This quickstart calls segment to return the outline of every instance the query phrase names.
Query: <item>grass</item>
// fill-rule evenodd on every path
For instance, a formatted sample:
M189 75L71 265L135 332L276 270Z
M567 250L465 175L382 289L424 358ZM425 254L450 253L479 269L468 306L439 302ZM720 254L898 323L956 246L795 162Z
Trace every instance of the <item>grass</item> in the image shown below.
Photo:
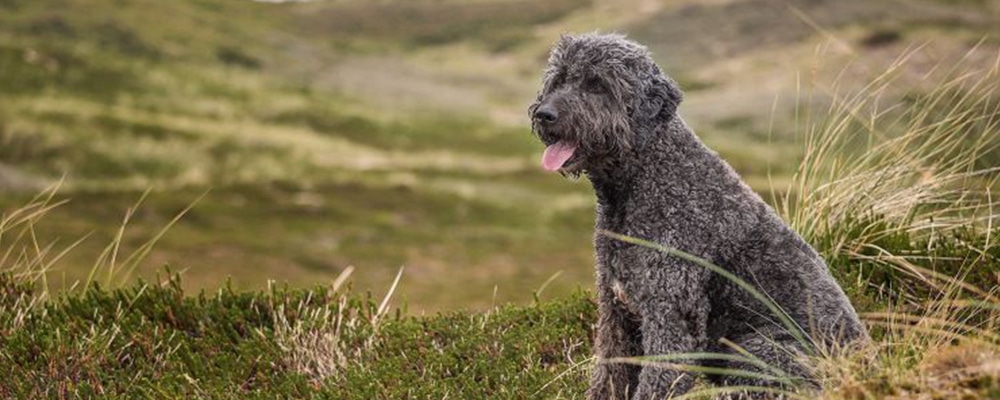
M121 1L46 0L3 2L0 28L0 156L1 208L14 209L44 187L63 180L61 195L72 201L54 212L49 231L69 240L94 232L51 278L71 282L86 274L92 260L118 227L111 225L148 188L154 189L128 230L134 237L150 237L164 220L207 189L202 222L182 225L166 236L137 274L149 278L160 265L168 262L185 273L184 289L218 288L232 274L235 288L261 289L271 277L299 286L327 280L353 264L358 288L378 289L388 284L401 264L411 267L402 287L417 311L488 306L493 285L500 285L500 300L531 301L531 290L561 270L547 293L560 296L592 281L589 221L594 199L584 184L572 184L538 171L539 144L528 132L523 108L534 93L548 46L560 31L625 30L651 46L665 70L680 78L689 97L682 110L697 131L760 191L790 181L802 152L793 129L784 124L784 103L773 106L774 125L760 121L772 105L770 77L751 89L733 85L735 79L758 82L739 65L781 64L781 75L800 64L810 31L796 20L775 19L773 13L743 12L748 5L679 5L653 9L644 1L612 8L598 2L571 0L539 3L510 0L386 2L349 1L271 4L239 0ZM901 19L925 18L929 27L946 20L986 26L955 7L926 7ZM749 39L728 40L722 31L700 32L730 11L746 24ZM720 55L703 51L746 41L761 42L761 49L748 45L733 68L717 63ZM710 42L689 52L670 37L703 37ZM816 19L829 29L845 29L843 16ZM785 64L762 51L782 49L798 61ZM885 12L887 6L853 3L850 10ZM670 35L647 35L650 25L679 29ZM920 37L908 25L900 27L901 43ZM763 26L780 41L758 41ZM674 60L697 60L711 58L693 69ZM878 47L887 53L904 44L893 43ZM465 279L451 287L440 276ZM764 112L741 105L766 104ZM604 26L611 21L633 21L619 26ZM756 92L767 98L734 96ZM805 13L828 8L808 6Z
M362 101L357 94L314 84L320 72L301 73L301 47L308 57L341 57L341 49L330 49L330 32L302 25L304 4L261 4L239 0L211 2L188 0L166 4L137 0L114 4L54 1L4 3L0 23L0 90L6 94L0 101L0 186L8 195L0 200L0 210L15 210L41 189L61 180L61 198L71 199L37 227L41 233L70 241L91 234L50 276L54 291L86 276L93 260L119 229L112 224L148 189L153 191L131 221L122 246L138 246L201 193L210 191L188 222L166 235L135 276L151 279L165 262L184 272L185 290L217 289L232 275L234 288L262 289L270 278L308 287L354 265L356 286L375 290L387 283L401 264L411 267L404 296L413 298L414 310L488 306L490 298L479 295L500 284L499 300L531 300L531 289L560 269L567 271L548 293L567 294L580 282L589 280L589 235L581 233L591 206L583 187L547 180L535 167L538 148L526 128L497 124L479 111L459 115L449 110L390 111ZM553 20L586 2L571 1L541 5L494 3L471 6L472 14L447 17L479 36L478 22L498 8L507 15L526 6L546 11L517 21L516 29ZM466 284L452 291L440 273L456 265ZM556 240L565 252L552 255L543 246ZM446 5L426 3L412 6L435 13ZM382 6L354 3L348 6L359 12ZM375 33L360 36L380 43L392 41ZM551 265L549 271L530 268L535 264ZM523 205L542 204L538 211Z
M887 274L908 276L926 282L934 280L927 275L974 278L974 284L988 287L994 284L992 274L979 271L962 271L963 263L933 262L931 271L924 271L913 261L927 257L933 260L944 260L938 253L941 248L957 252L959 246L982 257L990 257L996 204L991 192L997 185L997 169L989 162L1000 144L992 134L1000 125L996 98L998 63L986 69L975 70L958 67L928 77L934 90L916 95L904 95L905 101L899 104L884 106L878 102L892 90L896 68L892 68L866 88L850 95L836 95L830 110L817 121L804 117L808 137L806 156L793 180L794 190L786 191L780 208L784 218L810 242L822 248L828 258L862 260L890 268ZM985 234L985 245L976 247L967 243ZM923 249L911 245L916 239L929 244ZM866 281L881 286L869 270Z
M303 21L307 29L318 30L343 43L338 46L350 49L359 47L358 41L374 42L382 46L389 43L415 48L467 41L471 38L493 51L501 51L517 45L532 37L524 32L531 27L554 21L589 5L590 0L560 0L541 3L531 1L515 0L511 1L477 1L471 2L449 1L425 1L386 3L347 2L331 6L320 4L305 10L311 16Z
M229 289L193 297L183 295L175 280L108 292L95 290L27 311L26 322L10 321L7 307L2 318L4 370L9 378L0 384L0 393L7 397L78 397L127 398L144 397L255 398L292 397L381 398L495 395L500 398L518 398L575 393L582 389L580 374L556 380L566 363L586 361L589 356L589 323L596 309L584 296L518 309L506 307L484 315L453 314L427 319L385 317L386 321L373 324L371 316L378 311L372 299L343 297L326 289L237 293ZM342 346L345 360L329 371L330 378L322 379L313 362L330 363L331 347ZM434 378L438 385L400 384ZM14 302L5 293L3 305ZM314 332L329 332L307 339Z
M581 398L590 371L595 304L578 286L592 283L592 197L585 185L568 183L537 171L537 147L521 124L550 35L600 26L603 5L586 1L348 2L274 5L243 1L0 1L0 190L0 361L0 397L205 398ZM632 17L625 29L651 46L665 67L689 83L687 107L699 132L760 190L771 180L779 212L820 250L873 333L871 346L852 354L822 355L815 360L823 394L792 386L791 397L839 399L910 398L995 398L1000 396L997 287L1000 282L994 211L997 114L995 40L974 44L992 21L983 2L909 8L852 1L841 14L803 3L799 10L815 27L751 1L744 4L682 5ZM840 88L796 98L791 128L779 100L731 96L774 87L759 71L795 58L811 59L814 36L839 37L836 45L867 57L888 54L921 37L940 36L944 44L929 50L973 48L965 62L924 77L925 60L916 52L859 91L849 79L875 64L845 69ZM363 77L389 86L352 92L335 83L337 75L373 66L383 68ZM448 107L387 107L378 96L406 96L416 92L420 102ZM766 103L774 122L763 122L737 101ZM713 19L723 15L740 31L735 41ZM729 389L700 385L693 399ZM33 194L61 180L60 193ZM725 77L752 82L752 91ZM800 148L794 131L807 134Z
M816 119L802 118L809 136L804 159L794 179L795 190L783 198L782 215L827 257L835 275L852 296L876 339L864 352L823 357L818 363L826 398L880 398L886 396L944 398L992 398L1000 393L998 379L998 289L995 201L992 195L999 172L987 160L994 157L1000 109L995 96L999 63L978 70L961 64L935 71L925 77L932 90L916 95L904 95L902 104L879 104L896 86L893 67L863 90L844 94L834 91L831 109ZM896 67L906 63L905 55Z
M506 398L528 398L523 387L542 395L579 392L580 379L567 379L561 367L566 361L582 365L589 357L589 330L596 308L583 292L564 300L525 307L502 306L483 314L452 313L424 319L393 312L390 303L395 284L379 302L369 296L352 295L342 278L327 286L304 290L275 285L258 292L236 291L228 285L214 292L184 293L178 277L164 274L154 280L126 285L127 267L115 269L145 255L144 251L120 254L120 237L112 240L107 252L94 266L94 278L61 293L45 290L45 272L76 244L62 246L38 241L35 224L54 207L51 196L41 196L29 205L5 215L0 224L0 241L6 251L0 261L0 356L6 361L0 369L10 377L0 384L3 397L80 397L127 398L144 397L255 398L292 397L383 398L491 394ZM412 386L395 383L435 377L448 385ZM427 361L414 364L417 355Z
M292 290L276 286L257 292L237 292L228 286L218 291L186 295L175 277L120 287L124 280L105 281L54 295L35 284L46 275L37 273L59 259L60 248L36 243L32 224L50 210L39 202L5 218L2 240L14 257L6 257L0 299L0 341L9 379L0 384L0 392L9 397L85 397L98 395L111 398L194 396L208 398L295 396L300 397L376 398L469 396L489 395L501 398L579 398L584 388L590 363L592 328L597 309L586 293L527 306L500 306L481 313L457 312L423 317L387 312L392 289L383 300L351 295L341 278L327 287ZM828 398L878 398L891 394L952 393L990 398L998 389L994 376L996 303L963 297L940 297L921 314L898 302L881 312L879 308L863 309L877 339L868 358L825 359L821 371ZM961 292L945 289L952 296Z
M0 357L9 379L0 384L0 394L9 397L281 397L393 398L414 397L580 398L587 383L596 308L587 292L523 305L490 305L482 311L457 311L419 316L398 305L412 269L386 271L397 279L382 295L352 293L347 277L361 268L348 268L330 285L298 290L275 284L258 291L238 291L231 287L186 294L180 279L163 271L134 284L126 277L153 245L167 245L170 235L133 238L122 228L93 265L92 277L61 291L50 291L49 272L83 244L43 241L66 226L44 228L44 219L66 206L51 191L23 206L10 208L0 223L0 286ZM831 93L832 109L802 123L811 134L792 189L777 203L785 218L819 248L867 324L874 340L858 350L821 352L811 355L822 394L794 383L775 392L794 398L856 399L883 398L994 398L1000 394L1000 304L998 251L991 193L997 171L979 162L991 153L998 104L993 98L996 68L940 77L939 91L917 97L903 96L909 107L880 109L870 102L894 87L888 74L862 93ZM342 204L276 210L267 200L255 207L292 216L304 211L307 221L324 214L348 221L364 206L404 212L408 203L431 207L406 217L369 220L378 237L416 234L434 209L443 222L460 216L441 211L455 199L428 197L414 203L392 196L367 197L360 190L339 192L354 199ZM226 207L206 198L186 216L191 224L232 225L239 217L223 217ZM173 204L171 214L145 217L134 204L127 213L130 219L150 218L169 228L190 202ZM253 196L289 197L303 188L279 185L263 192L243 191L243 206L254 203ZM718 388L702 383L684 398L700 398L753 388ZM484 225L500 229L489 205L473 202ZM676 356L645 360L673 369ZM462 245L496 245L501 235ZM399 242L422 243L419 234ZM509 232L527 229L514 223ZM269 236L260 245L282 239ZM504 218L518 217L505 209Z
M531 267L538 264L589 265L592 255L588 235L577 235L591 225L587 209L525 211L517 205L488 203L451 194L429 194L392 184L383 187L353 183L305 187L289 183L224 187L211 190L185 218L161 239L147 261L137 267L137 276L153 279L165 262L183 273L185 290L215 289L228 281L234 289L263 289L270 278L305 288L330 279L330 271L340 271L355 265L354 283L360 288L380 289L401 264L409 268L400 295L408 299L414 312L439 309L458 304L479 308L488 307L492 300L488 295L499 282L499 302L531 299L531 291L554 272ZM112 224L122 220L126 209L135 208L122 242L122 249L137 248L204 192L194 188L175 191L170 197L155 189L138 208L133 205L142 194L129 191L111 195L101 192L76 194L33 227L39 235L69 242L90 235L49 274L51 290L59 291L86 277L93 261L119 232ZM591 275L587 269L567 270L561 280L554 283L549 293L566 294ZM451 290L456 278L466 283L462 290ZM510 248L519 248L519 252L496 256ZM9 209L17 209L16 200L8 200ZM450 269L449 265L464 265L468 268ZM248 214L270 218L247 219ZM441 177L447 181L464 177Z

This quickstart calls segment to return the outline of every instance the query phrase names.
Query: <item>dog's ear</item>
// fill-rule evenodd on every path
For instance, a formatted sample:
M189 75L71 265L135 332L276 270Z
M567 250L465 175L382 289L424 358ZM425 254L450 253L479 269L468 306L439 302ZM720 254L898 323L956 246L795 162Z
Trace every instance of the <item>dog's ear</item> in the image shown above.
M671 120L676 114L677 108L683 99L683 95L676 82L662 74L657 68L645 91L644 101L639 106L639 114L646 118L653 119L662 118L667 121Z

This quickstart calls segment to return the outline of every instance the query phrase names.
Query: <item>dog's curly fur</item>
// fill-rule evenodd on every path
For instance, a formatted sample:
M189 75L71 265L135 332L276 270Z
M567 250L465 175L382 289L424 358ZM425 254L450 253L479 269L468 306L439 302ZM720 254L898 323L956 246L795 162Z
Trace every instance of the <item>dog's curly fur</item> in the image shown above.
M662 398L687 392L694 382L693 374L660 365L607 362L612 358L685 353L730 353L745 351L792 376L807 379L810 375L802 356L823 348L842 347L868 337L855 311L818 254L739 178L738 174L714 152L707 148L676 113L683 96L675 82L662 73L645 48L617 34L587 34L562 37L552 50L537 99L529 108L533 130L547 146L563 140L578 147L560 171L568 175L587 174L597 195L597 228L647 240L685 251L728 270L768 295L807 333L813 344L803 346L762 303L727 279L695 264L643 246L622 242L600 234L595 236L599 317L596 335L597 362L588 394L589 399ZM774 382L750 374L707 376L714 381L729 386L774 386ZM774 375L773 371L748 363L702 359L681 362Z

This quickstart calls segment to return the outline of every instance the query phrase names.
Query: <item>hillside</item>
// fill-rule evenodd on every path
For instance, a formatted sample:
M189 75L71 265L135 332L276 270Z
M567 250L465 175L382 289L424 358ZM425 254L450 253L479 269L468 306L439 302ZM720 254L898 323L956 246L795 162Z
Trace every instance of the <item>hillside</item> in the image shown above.
M644 0L427 0L271 2L236 0L0 0L0 352L0 398L314 398L375 399L426 398L581 399L593 365L593 199L587 184L543 173L525 117L550 45L563 31L620 30L649 45L658 61L685 88L684 118L821 254L870 331L873 341L847 354L809 353L818 386L794 385L777 390L789 399L1000 399L1000 255L996 192L1000 185L1000 1ZM700 381L689 398L710 398L730 390ZM679 367L657 358L614 361Z
M362 399L428 398L582 399L590 369L596 307L587 292L524 306L496 306L479 313L462 311L416 317L394 307L392 287L383 297L357 296L342 281L305 290L276 286L260 292L235 291L228 285L216 291L185 294L177 277L161 276L159 280L105 291L96 282L71 294L56 294L33 289L38 257L3 264L6 270L0 277L0 360L0 372L8 378L0 381L0 396L7 398L181 398L317 398ZM922 280L876 260L865 262L835 256L832 266L871 327L876 344L862 352L873 357L820 358L819 372L826 399L943 398L991 399L1000 394L996 363L1000 354L996 340L995 286L987 293L976 289L939 291L949 280ZM965 244L979 245L983 237L957 235L938 238L936 243L916 242L905 245L906 237L887 238L878 244L901 254L928 254L935 270L960 275L971 266L996 272L1000 247L982 247L983 258L969 252ZM967 305L951 310L904 300L911 296L935 295L947 303ZM811 386L791 390L791 398L818 398ZM25 227L19 217L0 232L12 236ZM992 274L970 274L969 283L979 284L996 279ZM716 390L702 382L697 388L703 397ZM12 243L15 249L31 248L32 240Z
M989 65L996 56L996 2L783 2L756 0L711 2L563 0L543 3L512 0L381 2L350 1L276 4L241 1L6 1L0 3L0 185L9 195L0 200L2 209L17 207L43 188L61 181L58 198L70 199L38 227L39 233L69 243L92 234L51 270L53 289L66 288L86 276L97 255L113 239L129 208L152 189L125 229L124 248L136 248L203 193L209 193L161 239L137 274L151 279L165 264L184 272L186 289L217 288L229 278L236 288L263 288L270 278L302 287L328 280L353 265L358 287L378 289L388 284L400 266L406 266L401 292L417 310L481 308L498 301L525 301L552 276L545 294L565 294L592 281L592 197L586 185L543 174L536 165L540 149L528 132L523 110L534 93L548 47L562 31L618 30L649 44L659 61L685 88L686 100L681 110L690 124L762 193L785 191L803 150L797 100L812 92L810 106L821 113L826 92L859 87L917 44L903 78L919 91L919 72L969 53L965 66Z

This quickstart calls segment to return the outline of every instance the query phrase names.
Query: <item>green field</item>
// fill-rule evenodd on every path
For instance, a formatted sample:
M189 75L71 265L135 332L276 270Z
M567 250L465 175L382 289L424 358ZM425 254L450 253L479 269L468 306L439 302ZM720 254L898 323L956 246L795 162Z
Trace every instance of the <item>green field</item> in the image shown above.
M0 361L1 398L581 398L592 361L593 196L586 180L572 182L538 167L542 147L531 135L525 109L533 99L550 45L564 32L618 31L648 45L660 65L686 90L680 111L688 123L829 260L832 271L872 329L875 343L854 357L820 358L818 375L829 399L1000 398L1000 267L995 213L1000 141L1000 2L993 0L843 1L458 0L259 2L244 0L0 0ZM790 388L789 398L816 398L808 388Z
M998 42L989 38L974 49L976 42L996 30L994 3L949 4L932 2L897 13L892 2L847 2L842 11L804 1L782 7L744 2L716 6L693 3L624 2L622 8L581 0L538 3L513 0L373 3L359 1L273 4L244 1L52 1L0 2L0 186L5 192L0 207L13 210L43 189L61 181L57 198L70 200L39 226L40 232L65 244L90 235L50 271L53 289L66 288L88 274L97 255L116 233L129 207L150 190L125 233L124 249L145 242L179 211L207 191L200 203L162 238L135 275L151 278L168 266L183 273L186 290L214 289L229 281L235 288L260 289L273 280L303 287L330 280L351 265L358 287L382 291L401 266L407 268L400 291L414 310L480 309L495 302L525 301L553 275L546 292L555 296L592 284L591 234L593 199L586 182L568 182L537 167L541 148L530 135L524 109L533 97L549 44L563 31L619 30L649 45L668 72L679 79L688 94L681 111L698 132L762 193L784 193L803 151L801 107L821 113L831 87L855 88L877 75L915 43L925 43L909 69L917 72L970 52L969 68L988 64ZM711 24L733 15L733 31L708 29Z

